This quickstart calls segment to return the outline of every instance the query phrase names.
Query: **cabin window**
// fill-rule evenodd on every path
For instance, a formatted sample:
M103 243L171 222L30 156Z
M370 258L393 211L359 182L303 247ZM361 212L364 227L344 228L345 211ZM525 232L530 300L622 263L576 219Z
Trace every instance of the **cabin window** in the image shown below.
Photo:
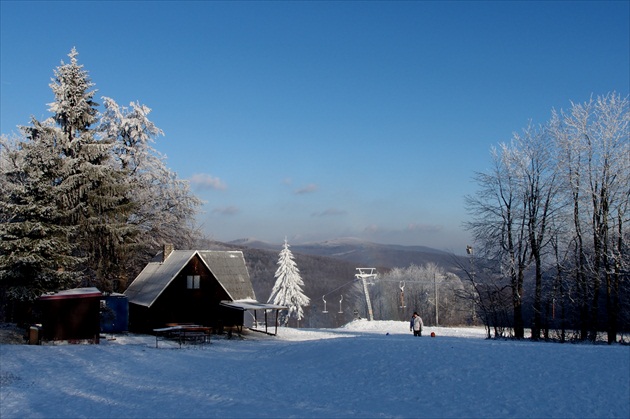
M199 275L195 275L193 276L189 275L188 277L187 275L187 289L199 289L200 287L200 277Z

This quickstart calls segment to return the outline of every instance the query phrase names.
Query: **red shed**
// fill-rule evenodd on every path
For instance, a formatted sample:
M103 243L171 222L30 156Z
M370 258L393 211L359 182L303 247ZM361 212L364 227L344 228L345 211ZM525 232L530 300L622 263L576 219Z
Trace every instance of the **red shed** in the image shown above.
M42 337L47 340L88 340L99 344L100 326L100 301L102 294L97 288L89 287L66 290L51 294L42 295L39 299L39 303L42 313Z

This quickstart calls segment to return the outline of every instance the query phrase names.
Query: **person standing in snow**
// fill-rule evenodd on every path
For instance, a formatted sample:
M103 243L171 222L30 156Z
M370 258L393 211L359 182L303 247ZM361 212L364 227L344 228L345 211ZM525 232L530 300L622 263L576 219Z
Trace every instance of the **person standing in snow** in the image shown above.
M421 317L419 316L417 312L414 312L410 322L410 331L413 331L414 336L422 336L422 332L423 324Z

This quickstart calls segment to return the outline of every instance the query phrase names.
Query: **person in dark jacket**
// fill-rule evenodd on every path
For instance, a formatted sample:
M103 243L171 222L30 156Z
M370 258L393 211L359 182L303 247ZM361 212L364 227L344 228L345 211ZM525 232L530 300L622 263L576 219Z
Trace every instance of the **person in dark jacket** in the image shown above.
M414 336L422 336L423 321L416 311L414 312L410 322L410 331L413 331Z

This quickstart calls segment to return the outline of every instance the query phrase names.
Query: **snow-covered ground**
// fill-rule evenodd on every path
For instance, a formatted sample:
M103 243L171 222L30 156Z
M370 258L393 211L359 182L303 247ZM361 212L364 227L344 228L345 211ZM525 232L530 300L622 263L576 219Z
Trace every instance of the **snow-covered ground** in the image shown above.
M191 418L283 418L287 417L332 418L453 418L508 418L630 418L630 346L615 345L535 343L527 341L485 340L484 328L425 328L423 337L413 337L406 322L358 320L338 329L280 329L277 338L251 332L232 339L216 338L208 345L183 345L160 341L158 349L154 337L141 335L116 335L114 340L102 340L100 345L0 345L0 418ZM426 335L436 332L435 339Z

